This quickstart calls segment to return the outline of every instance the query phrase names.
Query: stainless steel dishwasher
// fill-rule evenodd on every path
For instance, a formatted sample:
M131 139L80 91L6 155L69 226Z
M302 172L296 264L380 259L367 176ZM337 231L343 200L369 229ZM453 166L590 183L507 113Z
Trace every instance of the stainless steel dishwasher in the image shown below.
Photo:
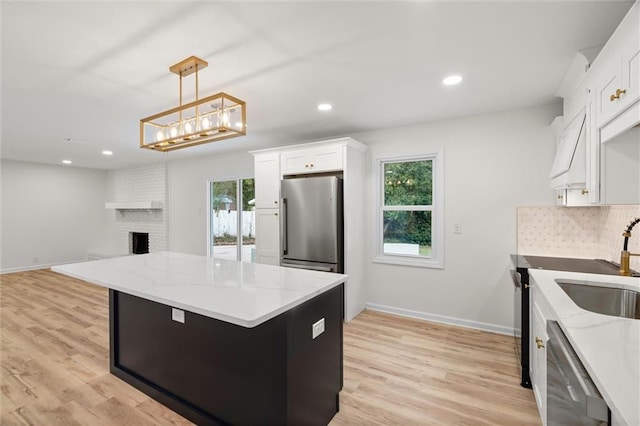
M547 346L547 426L555 426L608 425L612 422L609 408L576 354L560 327L556 321L547 321L547 331L549 339Z

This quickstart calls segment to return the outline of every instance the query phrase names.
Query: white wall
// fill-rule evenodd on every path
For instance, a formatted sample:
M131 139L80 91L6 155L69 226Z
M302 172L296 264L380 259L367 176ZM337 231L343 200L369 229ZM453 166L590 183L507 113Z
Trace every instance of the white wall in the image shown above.
M104 246L107 236L107 218L104 206L106 200L107 178L106 171L14 161L10 160L1 160L1 187L2 191L0 271L7 272L49 266L55 264L86 259L89 248Z
M430 153L443 149L445 164L445 269L441 270L370 263L368 271L367 292L369 307L405 314L508 332L513 328L514 288L509 274L510 254L516 251L516 207L525 204L552 205L554 192L550 190L548 175L555 153L555 139L549 125L559 111L559 105L538 107L395 129L389 129L352 135L355 139L370 146L368 202L372 213L367 217L369 238L362 246L371 253L375 204L373 162L377 156ZM462 224L463 234L453 234L453 224Z
M221 180L253 177L253 156L244 150L236 152L168 162L169 198L170 219L169 226L169 247L171 251L202 255L207 255L207 180Z

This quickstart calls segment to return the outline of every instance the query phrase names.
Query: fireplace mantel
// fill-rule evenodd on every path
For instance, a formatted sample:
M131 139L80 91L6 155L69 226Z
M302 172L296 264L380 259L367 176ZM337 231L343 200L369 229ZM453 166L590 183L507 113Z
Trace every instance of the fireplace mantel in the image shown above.
M120 202L105 202L105 209L126 210L158 210L163 208L163 204L162 201L124 201Z

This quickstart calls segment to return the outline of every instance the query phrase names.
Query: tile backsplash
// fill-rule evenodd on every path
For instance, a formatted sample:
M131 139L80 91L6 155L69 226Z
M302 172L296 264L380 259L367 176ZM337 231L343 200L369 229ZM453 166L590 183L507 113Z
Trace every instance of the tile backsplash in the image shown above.
M622 232L634 218L640 217L640 205L620 205L616 206L600 206L575 208L559 207L518 207L517 212L517 248L519 254L584 258L601 258L619 263L623 242ZM632 232L628 248L631 253L640 253L640 223ZM631 268L640 271L640 257L631 257Z

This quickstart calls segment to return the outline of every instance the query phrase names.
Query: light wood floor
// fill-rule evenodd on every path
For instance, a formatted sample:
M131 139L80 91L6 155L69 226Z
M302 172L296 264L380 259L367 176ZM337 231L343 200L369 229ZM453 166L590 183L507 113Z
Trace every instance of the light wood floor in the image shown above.
M341 409L330 425L540 425L532 392L519 386L517 365L512 337L404 318L370 311L366 311L344 327L344 388L340 395ZM0 421L2 425L24 424L43 425L154 425L191 424L186 420L110 374L108 358L108 293L106 289L45 270L0 275L1 343Z

